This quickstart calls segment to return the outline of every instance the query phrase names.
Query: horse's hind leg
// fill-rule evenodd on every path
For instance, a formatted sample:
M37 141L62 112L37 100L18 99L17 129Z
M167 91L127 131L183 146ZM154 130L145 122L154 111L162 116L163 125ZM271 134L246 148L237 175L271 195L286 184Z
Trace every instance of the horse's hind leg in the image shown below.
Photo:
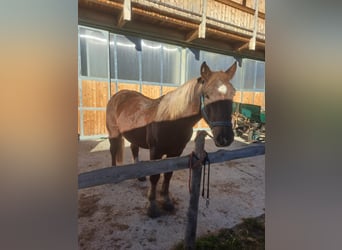
M132 143L131 144L130 146L133 157L134 163L140 162L139 161L139 147L136 145ZM143 177L139 177L138 180L141 181L146 181L146 177L145 176Z
M169 173L164 173L164 179L162 184L161 195L163 199L162 207L167 211L172 211L174 210L174 206L172 200L170 199L169 192L169 185L173 172L167 172Z

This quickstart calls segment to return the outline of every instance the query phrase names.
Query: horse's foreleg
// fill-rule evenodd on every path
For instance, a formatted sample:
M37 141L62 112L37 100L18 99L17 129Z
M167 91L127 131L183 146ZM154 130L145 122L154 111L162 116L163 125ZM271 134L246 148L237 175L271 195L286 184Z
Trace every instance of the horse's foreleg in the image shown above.
M172 211L174 210L174 206L172 200L170 199L169 192L169 185L173 172L167 172L169 173L164 173L164 179L162 184L161 195L163 199L163 205L162 203L163 209L165 209L167 211Z
M148 196L149 204L147 212L148 216L152 218L159 217L161 214L159 209L157 205L156 198L156 190L157 184L159 180L160 176L160 174L156 174L158 175L151 175L150 178L150 188L148 192ZM159 159L163 156L161 155L159 155L154 148L151 148L150 151L150 159L153 160Z
M148 192L148 196L149 204L147 212L148 216L152 218L159 217L160 215L160 211L157 205L156 198L156 187L160 177L160 174L156 174L158 175L154 175L150 176L150 181L151 185L149 190Z
M138 163L139 161L139 147L135 144L131 143L131 145L130 146L133 157L133 159L134 163ZM145 176L143 177L139 177L138 180L141 181L146 181L146 177Z

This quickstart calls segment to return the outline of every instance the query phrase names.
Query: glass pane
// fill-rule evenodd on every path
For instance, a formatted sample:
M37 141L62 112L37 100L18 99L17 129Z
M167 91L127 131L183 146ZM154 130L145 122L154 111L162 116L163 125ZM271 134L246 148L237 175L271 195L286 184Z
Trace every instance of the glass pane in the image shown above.
M163 45L163 82L165 83L169 83L180 84L180 66L181 60L180 62L181 56L181 50L179 47L168 45Z
M86 39L80 39L80 59L81 75L84 76L88 76L87 61L87 52Z
M135 38L128 36L116 35L116 43L117 61L118 79L131 80L139 81L139 55L140 43L140 39Z
M256 80L256 88L259 89L265 89L265 62L259 61L258 61L256 65L257 65Z
M100 77L107 78L108 72L108 33L90 29L82 28L81 26L79 34L80 38L81 60L81 71L82 75L96 77Z
M116 78L115 71L115 59L116 55L115 40L116 39L114 34L110 34L110 65L110 77L112 78Z
M246 59L244 60L242 66L243 64L244 76L244 84L243 82L244 89L253 89L254 87L255 71L255 67L256 61L247 59Z
M224 71L228 69L235 61L235 60L233 57L225 55L209 52L205 51L201 51L202 55L202 61L206 61L207 64L212 71Z
M200 50L194 49L187 49L187 70L186 81L190 80L194 78L198 78L200 75L200 69L202 62L200 59Z
M200 70L201 64L205 61L212 71L226 71L236 60L235 58L230 56L199 50L193 49L187 49L187 63L188 67L187 78L189 80L195 77L200 77ZM238 67L236 72L231 82L236 89L240 88L241 71L241 67Z
M142 79L143 81L152 82L161 82L161 57L162 47L160 43L146 40L142 40L141 42L142 48Z

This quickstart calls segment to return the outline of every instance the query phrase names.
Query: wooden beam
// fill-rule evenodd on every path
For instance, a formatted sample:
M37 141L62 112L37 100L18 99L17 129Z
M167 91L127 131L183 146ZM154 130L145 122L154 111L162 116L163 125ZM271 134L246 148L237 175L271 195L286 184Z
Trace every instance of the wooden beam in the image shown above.
M206 23L207 7L207 0L202 0L202 18L201 22L199 26L198 37L201 38L205 38L206 34Z
M115 166L94 170L89 172L81 173L78 177L78 188L80 189L112 183L118 183L128 179L132 179L168 172L184 169L188 168L189 156L182 156L184 157L168 158L163 160L143 161L135 164L131 164L119 167ZM222 150L212 153L207 153L211 163L215 163L248 157L265 154L265 144L253 144L242 148L233 150Z
M119 16L117 22L117 26L118 28L122 28L126 23L126 20L124 20L124 14L123 14L124 12L122 11Z
M240 45L234 48L235 51L241 51L247 48L248 48L249 44L249 42L247 42L242 45Z
M258 26L258 2L259 2L258 0L254 0L255 13L254 16L254 24L253 35L249 42L249 49L251 50L255 50L256 42L256 38Z
M188 33L185 37L185 41L187 42L191 42L196 39L198 38L199 30L200 29L195 29L197 30L194 30Z
M126 23L126 22L131 20L131 0L124 0L123 7L123 8L118 18L117 25L119 28L123 27Z

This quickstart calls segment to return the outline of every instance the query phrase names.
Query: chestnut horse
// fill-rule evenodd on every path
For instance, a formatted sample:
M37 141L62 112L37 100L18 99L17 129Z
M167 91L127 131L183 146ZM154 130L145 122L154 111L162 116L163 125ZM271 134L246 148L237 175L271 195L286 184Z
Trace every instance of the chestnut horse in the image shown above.
M230 82L236 71L237 66L236 62L226 71L212 72L204 61L200 70L201 76L185 83L173 91L166 94L157 99L151 99L136 91L122 90L113 95L107 104L106 117L106 125L109 133L110 149L113 166L122 161L123 155L124 137L130 142L134 160L138 162L138 155L139 147L149 149L151 160L160 159L165 155L169 157L176 157L181 155L193 132L193 126L203 117L211 129L216 146L221 147L229 146L235 140L231 122L232 100L235 94L235 89ZM149 204L147 214L151 217L156 217L161 214L156 202L156 188L160 174L150 176L151 185L148 194ZM169 184L172 176L172 172L164 174L161 193L163 200L162 207L168 211L172 211L174 206L169 196Z

